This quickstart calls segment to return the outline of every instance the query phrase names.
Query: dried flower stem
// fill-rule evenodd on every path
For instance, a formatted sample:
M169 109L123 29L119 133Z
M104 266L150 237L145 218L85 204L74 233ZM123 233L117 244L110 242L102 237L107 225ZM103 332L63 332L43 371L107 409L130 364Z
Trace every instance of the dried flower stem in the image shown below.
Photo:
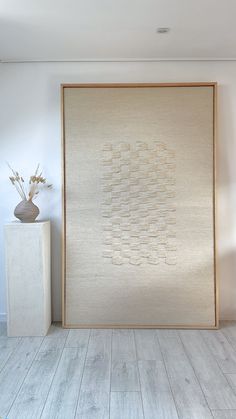
M18 192L22 198L23 199L27 200L26 195L24 189L23 183L24 181L22 177L18 175L20 174L19 173L14 171L9 164L10 163L7 163L14 176L15 177L11 179L13 179L12 182L16 188Z
M28 198L27 198L24 187L24 180L22 176L20 176L18 172L13 170L9 164L8 162L8 166L12 172L14 176L11 176L10 179L11 182L15 187L20 196L21 196L22 200L26 200L30 201L36 198L39 192L39 184L41 184L49 188L53 185L46 185L46 180L42 175L42 171L38 176L39 167L39 163L33 176L30 177L29 184L29 189Z
M23 200L25 199L25 197L22 192L17 183L13 183L17 191Z

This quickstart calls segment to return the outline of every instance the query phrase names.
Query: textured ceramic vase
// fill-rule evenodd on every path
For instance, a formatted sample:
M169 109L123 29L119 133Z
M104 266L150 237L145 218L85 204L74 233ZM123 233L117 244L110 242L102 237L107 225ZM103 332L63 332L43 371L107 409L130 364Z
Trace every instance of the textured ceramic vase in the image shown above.
M22 200L16 207L14 213L15 217L19 219L21 222L25 223L29 223L34 222L37 217L39 214L39 209L31 200L27 201L28 200Z

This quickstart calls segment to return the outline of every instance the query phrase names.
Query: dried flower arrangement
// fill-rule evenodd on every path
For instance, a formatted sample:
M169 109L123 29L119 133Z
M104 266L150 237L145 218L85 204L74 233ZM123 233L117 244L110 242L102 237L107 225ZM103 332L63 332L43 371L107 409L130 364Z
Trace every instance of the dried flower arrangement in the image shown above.
M39 169L40 165L38 163L38 165L34 174L34 175L30 176L29 182L28 183L29 185L28 192L26 191L25 186L25 182L23 178L17 171L13 170L9 164L8 165L13 174L14 175L9 177L9 178L11 182L15 187L16 189L23 201L31 201L36 198L39 193L39 190L40 184L45 187L47 188L51 188L52 186L51 184L47 184L46 177L45 179L42 175L42 171L39 175Z

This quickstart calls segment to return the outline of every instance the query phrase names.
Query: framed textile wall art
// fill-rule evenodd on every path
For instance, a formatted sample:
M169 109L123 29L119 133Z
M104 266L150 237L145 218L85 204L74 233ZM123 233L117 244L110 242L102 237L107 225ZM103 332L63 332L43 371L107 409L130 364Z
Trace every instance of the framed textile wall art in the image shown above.
M63 327L137 327L216 328L218 324L218 296L216 278L215 231L215 161L216 83L161 84L104 84L62 85L63 165Z

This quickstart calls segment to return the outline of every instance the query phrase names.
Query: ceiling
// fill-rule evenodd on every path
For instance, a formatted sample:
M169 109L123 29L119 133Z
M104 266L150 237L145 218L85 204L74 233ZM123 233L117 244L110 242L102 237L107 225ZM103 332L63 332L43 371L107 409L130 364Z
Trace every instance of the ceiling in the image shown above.
M121 60L197 59L236 59L236 0L87 0L0 0L0 61L38 61ZM170 27L170 32L166 34L156 34L157 27Z

